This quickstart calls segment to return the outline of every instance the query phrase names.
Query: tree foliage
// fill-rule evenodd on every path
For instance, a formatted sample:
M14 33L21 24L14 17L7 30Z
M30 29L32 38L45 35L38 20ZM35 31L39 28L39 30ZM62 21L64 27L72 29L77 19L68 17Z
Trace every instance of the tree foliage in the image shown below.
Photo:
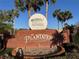
M53 16L58 18L59 21L64 22L72 18L73 17L71 12L69 11L61 11L61 9L57 9L53 12Z
M26 10L29 10L30 8L34 10L36 13L38 9L39 11L40 9L40 5L41 7L44 3L43 4L43 0L15 0L15 4L17 9L23 12Z
M64 22L69 20L69 19L73 18L72 14L69 10L65 11L61 11L61 9L57 9L53 12L52 16L53 14L53 17L56 17L58 21L60 21L63 25Z
M13 9L11 10L0 10L0 32L4 32L4 30L7 30L12 29L14 18L19 16L18 11Z

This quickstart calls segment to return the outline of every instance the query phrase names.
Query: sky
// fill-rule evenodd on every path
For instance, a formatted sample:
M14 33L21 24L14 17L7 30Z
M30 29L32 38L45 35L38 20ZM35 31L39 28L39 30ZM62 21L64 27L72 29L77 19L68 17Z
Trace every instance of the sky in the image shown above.
M61 11L63 11L68 10L72 12L73 18L66 22L69 24L69 25L78 23L79 21L79 0L57 0L56 4L55 5L49 4L48 17L47 22L48 20L48 27L46 28L53 29L57 29L58 27L57 19L52 16L53 11L56 9L61 9ZM29 27L28 20L29 22L28 15L27 10L23 13L19 11L20 15L18 18L15 18L15 22L14 27L18 29L23 29L21 28L25 29L29 29ZM15 9L15 5L14 0L0 0L0 10L8 10ZM37 12L42 14L45 15L45 6L43 6L42 8L41 6L41 11ZM61 25L60 23L60 27L61 29ZM32 15L32 14L31 13L31 15Z

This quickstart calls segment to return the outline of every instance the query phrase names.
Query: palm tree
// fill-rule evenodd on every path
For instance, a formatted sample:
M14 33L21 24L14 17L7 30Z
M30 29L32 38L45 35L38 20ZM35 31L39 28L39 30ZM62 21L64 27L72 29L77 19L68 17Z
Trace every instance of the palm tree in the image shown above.
M73 17L71 12L69 11L64 11L66 12L59 10L61 9L58 9L53 12L53 16L57 18L58 22L58 30L59 28L59 20L62 24L62 29L63 27L63 23L68 20L72 18Z
M56 9L53 13L53 17L56 17L58 21L58 31L59 29L59 15L62 19L62 16L60 14L61 9Z
M69 20L69 19L73 18L72 13L69 11L65 11L64 14L64 18L65 20Z
M62 28L63 28L63 24L64 22L69 20L69 19L73 18L72 13L70 11L66 11L64 12L60 12L61 16L62 14L62 19L60 16L60 20L62 24Z
M0 34L1 32L4 36L4 41L3 39L4 43L3 45L5 46L2 48L6 48L7 38L9 38L9 36L13 28L12 26L14 25L12 25L15 17L18 17L19 14L18 14L17 10L13 10L15 9L11 10L0 10Z
M0 22L2 25L0 25L1 26L5 28L5 27L8 27L9 28L10 26L9 26L10 23L12 26L15 17L18 17L19 16L18 11L14 9L11 10L2 10L0 11ZM4 24L6 24L6 26L3 26ZM9 27L8 26L9 26Z
M46 18L48 18L48 10L49 0L45 0L46 8ZM56 2L56 0L50 0L54 5Z
M28 12L28 17L29 19L31 15L30 15L32 8L34 12L38 12L36 11L41 9L39 8L44 4L43 1L44 0L15 0L15 4L18 10L22 11L23 12L27 10ZM25 48L26 50L26 46L25 44ZM26 42L27 44L27 39Z
M23 13L26 9L27 7L28 12L28 16L30 19L30 11L31 5L30 0L15 0L15 3L16 9L22 11Z
M38 9L40 12L40 7L44 5L44 1L42 0L36 0L32 1L32 8L35 13L36 13Z
M40 10L40 6L44 5L43 4L43 0L15 0L15 4L18 10L22 11L23 13L26 9L28 12L28 17L29 19L31 15L30 15L32 8L36 13L38 9L39 10Z

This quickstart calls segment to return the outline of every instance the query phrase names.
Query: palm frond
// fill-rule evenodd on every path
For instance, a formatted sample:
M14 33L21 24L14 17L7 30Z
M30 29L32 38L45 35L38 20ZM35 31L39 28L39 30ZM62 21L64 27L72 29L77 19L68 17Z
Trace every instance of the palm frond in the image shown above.
M56 2L56 0L51 0L54 5Z

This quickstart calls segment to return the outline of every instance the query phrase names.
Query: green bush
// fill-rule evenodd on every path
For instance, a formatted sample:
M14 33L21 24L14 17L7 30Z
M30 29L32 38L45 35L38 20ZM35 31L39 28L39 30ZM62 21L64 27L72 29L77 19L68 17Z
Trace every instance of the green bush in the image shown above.
M77 32L73 37L73 43L74 43L78 45L79 45L79 32Z
M9 54L11 53L13 49L12 48L8 48L3 51L0 51L0 55Z

